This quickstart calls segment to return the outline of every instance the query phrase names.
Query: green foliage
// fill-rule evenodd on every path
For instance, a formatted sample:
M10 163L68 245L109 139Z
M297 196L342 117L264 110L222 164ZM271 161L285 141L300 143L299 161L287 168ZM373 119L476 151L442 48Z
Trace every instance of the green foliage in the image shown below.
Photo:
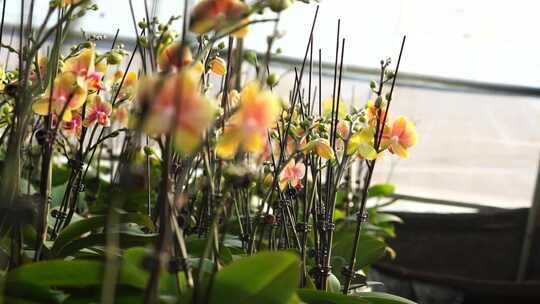
M332 293L328 293L323 291L316 290L302 289L298 289L297 293L300 299L304 302L308 304L369 304L369 302L363 299L355 297Z
M377 184L379 185L374 185L369 188L368 191L368 197L385 197L390 195L394 193L395 191L395 186L394 186L390 184Z
M56 239L51 250L54 254L60 254L64 249L67 246L71 243L75 242L83 235L89 232L101 229L106 225L106 216L96 216L90 218L81 220L73 223L60 232L60 233ZM132 213L119 215L119 223L123 224L128 223L134 223L153 231L155 228L152 222L148 216L142 214ZM93 242L89 242L84 245L78 244L71 247L81 249L91 244Z
M407 299L393 295L385 293L375 292L363 292L356 295L363 299L367 300L369 304L416 304L416 303Z
M299 282L299 268L298 259L295 254L287 252L263 252L253 256L237 261L225 268L216 275L215 284L210 295L210 304L226 304L230 303L230 297L234 294L234 302L240 304L259 303L263 304L267 303L270 304L287 303L293 299L296 287Z

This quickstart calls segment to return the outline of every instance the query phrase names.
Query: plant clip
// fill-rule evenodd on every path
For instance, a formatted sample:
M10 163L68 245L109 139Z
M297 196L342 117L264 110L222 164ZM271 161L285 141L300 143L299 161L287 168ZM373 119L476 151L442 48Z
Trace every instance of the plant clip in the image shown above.
M285 196L289 198L290 199L294 199L296 198L298 193L297 189L293 188L289 188L284 191Z
M67 218L67 214L64 212L57 210L59 209L54 209L51 211L51 215L54 219L55 218L62 220L66 218Z
M331 231L335 230L335 224L331 222L329 222L325 220L321 221L320 220L317 224L318 229L325 232L327 231Z
M76 159L69 159L68 161L68 165L74 169L78 171L81 171L85 163L80 160Z
M184 258L178 257L174 257L169 260L167 267L168 272L172 274L187 270L191 267L191 263L190 260Z
M307 233L311 231L311 225L302 222L298 222L296 225L296 230L299 232Z
M356 213L357 221L361 222L364 223L362 222L367 222L368 220L368 214L365 210L364 212L358 212Z
M47 129L43 128L36 131L35 135L36 141L37 139L38 144L43 145L48 144L51 142L53 135L52 131L48 131Z

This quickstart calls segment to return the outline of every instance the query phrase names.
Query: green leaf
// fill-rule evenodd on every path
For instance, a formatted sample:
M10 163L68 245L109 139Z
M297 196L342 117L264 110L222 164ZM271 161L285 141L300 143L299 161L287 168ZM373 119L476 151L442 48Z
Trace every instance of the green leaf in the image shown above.
M104 264L102 262L82 260L50 260L48 261L38 262L24 265L8 273L7 279L7 283L20 284L27 284L46 287L69 287L82 288L96 286L102 285ZM144 290L146 286L146 280L140 276L140 272L132 267L121 267L118 284L133 287Z
M77 239L84 234L93 230L104 227L106 223L106 216L96 216L86 219L85 219L72 223L60 232L51 250L53 253L59 251L69 243ZM152 231L156 230L151 220L147 215L135 213L121 214L118 223L136 223L146 227Z
M399 217L395 215L386 213L377 213L375 220L376 223L386 223L390 222L397 223L403 223L403 220Z
M12 282L8 282L3 286L5 295L18 299L19 299L19 302L30 301L35 301L41 303L61 303L67 296L63 293L59 291L55 291L43 286L39 286L39 285L21 282L14 283Z
M367 234L362 234L356 252L356 269L361 269L372 264L382 257L385 252L386 244L383 240ZM334 258L332 262L333 266L337 273L339 273L338 269L341 269L343 265L344 260L346 264L350 260L351 252L353 245L355 235L353 233L341 234L340 237L335 240L333 247L333 256L339 258ZM338 265L340 261L342 265Z
M368 191L368 197L385 197L391 195L395 192L395 186L390 184L377 184L379 185L374 185L369 188Z
M190 239L186 241L186 245L189 255L195 257L201 257L204 255L204 251L207 243L207 239ZM232 262L233 260L232 254L228 247L222 245L219 252L219 258L223 263L228 264Z
M336 207L340 207L345 203L347 196L347 195L346 191L337 191L335 195L335 203Z
M52 181L52 186L55 187L65 184L68 180L70 176L71 172L71 168L68 167L64 165L61 165L53 164L52 170L53 174Z
M244 60L246 61L255 67L259 66L258 65L258 60L256 52L249 50L244 52Z
M41 286L76 287L85 287L99 285L102 279L102 263L93 261L75 260L71 261L57 260L48 260L50 261L38 262L24 265L10 272L7 278L7 282L11 283L26 284Z
M416 303L407 299L397 296L385 293L375 292L364 292L357 294L357 295L363 299L367 300L369 304L416 304Z
M212 291L210 295L210 304L226 304L231 303L231 296L234 296L234 303L239 304L244 304L287 303L294 297L296 288L299 283L299 260L295 254L288 252L263 252L256 255L234 262L217 273Z
M130 274L133 280L132 283L136 283L140 288L144 289L147 284L147 281L150 276L149 272L143 268L144 259L149 255L146 249L142 247L134 247L125 251L123 256L122 271L126 274ZM166 271L162 271L160 279L160 290L170 294L176 292L176 284L170 284L172 279L174 279L173 275L172 275ZM169 287L174 286L173 289Z
M54 253L55 256L60 257L65 257L75 253L82 249L89 248L95 246L105 246L107 234L103 233L98 233L96 234L92 234L87 237L78 239L74 241L63 247ZM128 232L121 232L123 233L118 233L119 247L123 249L138 246L144 246L154 242L157 234L139 234Z
M366 300L359 298L351 296L347 296L340 294L324 292L325 291L306 289L300 289L296 291L298 295L302 301L308 304L369 304Z

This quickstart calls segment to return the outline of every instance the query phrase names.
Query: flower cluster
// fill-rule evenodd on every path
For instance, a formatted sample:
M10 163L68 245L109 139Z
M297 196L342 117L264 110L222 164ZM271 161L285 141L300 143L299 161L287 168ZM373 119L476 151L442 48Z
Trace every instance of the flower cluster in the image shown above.
M98 54L93 43L86 43L76 48L77 52L71 54L60 63L60 67L53 82L44 93L40 95L33 104L32 108L35 113L42 116L52 116L53 121L57 121L57 117L61 117L62 129L69 135L79 136L82 126L89 128L97 124L103 127L110 127L113 111L113 107L117 109L124 103L128 102L134 98L137 84L137 75L133 72L129 72L125 75L119 70L113 73L108 78L108 71L120 63L125 51L116 49L103 54ZM39 73L33 72L34 75L44 75L48 60L42 59ZM108 58L112 54L120 58L113 63ZM39 81L36 76L34 80ZM127 123L125 119L122 123Z

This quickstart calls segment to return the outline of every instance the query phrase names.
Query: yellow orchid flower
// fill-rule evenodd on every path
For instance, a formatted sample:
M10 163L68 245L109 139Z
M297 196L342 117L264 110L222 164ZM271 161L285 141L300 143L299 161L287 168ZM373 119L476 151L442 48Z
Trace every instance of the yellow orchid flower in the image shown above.
M316 139L311 141L303 145L301 149L300 150L305 153L311 152L313 151L319 156L323 158L328 160L332 160L335 159L335 155L333 150L328 140L324 138L318 138Z
M69 72L58 75L54 82L52 95L48 89L38 101L33 104L32 108L35 113L39 115L45 116L49 115L49 104L51 104L50 108L52 113L59 115L64 111L62 118L65 121L72 121L72 115L71 111L80 108L86 100L87 96L87 91L85 82L82 84L77 81L77 77L74 73Z
M85 82L89 90L99 90L103 88L102 80L103 74L102 72L96 71L95 59L96 55L93 45L91 48L87 48L82 50L78 55L70 58L65 61L62 70L63 73L74 73L77 77L77 81L81 83Z
M224 59L223 59L220 57L214 57L210 62L210 70L217 75L218 75L222 76L226 74L227 64Z
M358 132L352 135L349 140L346 153L350 155L357 153L364 159L371 160L376 159L378 155L377 152L373 146L374 136L374 129L370 127L362 129L360 132Z
M251 82L244 87L240 94L240 104L239 109L231 118L218 142L216 149L218 156L224 159L230 159L235 156L239 148L251 153L259 153L263 151L267 143L267 133L269 128L273 127L281 109L278 97L268 90L261 90L260 85L256 82Z
M334 102L332 97L327 99L322 102L323 112L323 117L328 118L332 118L332 106ZM347 113L347 106L341 97L339 100L338 119L343 119L346 117Z
M131 101L135 96L137 83L138 81L138 77L136 73L132 71L129 71L124 78L124 72L118 70L113 76L108 86L110 88L115 87L119 90L118 95L116 99L116 103L123 101ZM122 83L122 87L118 89L121 83ZM122 79L124 79L123 84Z
M235 28L241 26L243 26L241 28L231 33L232 36L238 39L245 38L249 31L249 27L247 25L249 22L249 18L245 17L247 18L243 18L239 23L234 25Z

